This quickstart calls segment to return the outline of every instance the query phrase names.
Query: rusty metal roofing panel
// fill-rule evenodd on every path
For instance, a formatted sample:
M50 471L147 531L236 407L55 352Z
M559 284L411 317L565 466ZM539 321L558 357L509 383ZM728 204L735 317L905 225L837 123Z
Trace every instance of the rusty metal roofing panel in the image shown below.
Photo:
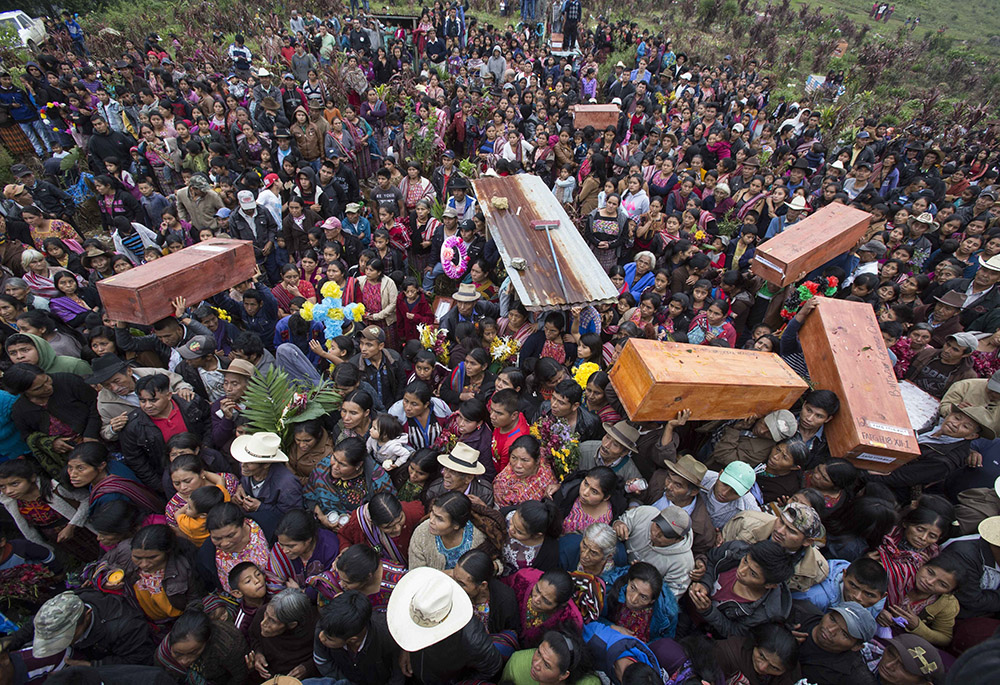
M528 174L519 174L514 176L481 178L473 181L477 199L484 214L489 235L494 239L521 302L531 311L559 308L564 309L577 305L615 302L617 291L586 242L557 199L539 176ZM542 219L559 222L559 227L550 231L553 248L558 258L566 290L565 298L555 267L545 230L532 229L531 221ZM509 209L496 209L491 202L492 197L507 197ZM522 271L513 270L510 263L517 258L525 259L528 267Z

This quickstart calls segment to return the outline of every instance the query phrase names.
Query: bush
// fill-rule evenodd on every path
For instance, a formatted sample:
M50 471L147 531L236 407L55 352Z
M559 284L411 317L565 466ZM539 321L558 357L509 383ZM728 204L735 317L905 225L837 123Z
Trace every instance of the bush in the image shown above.
M14 179L10 171L11 165L15 163L15 161L9 152L4 146L0 145L0 185L5 185L14 181Z

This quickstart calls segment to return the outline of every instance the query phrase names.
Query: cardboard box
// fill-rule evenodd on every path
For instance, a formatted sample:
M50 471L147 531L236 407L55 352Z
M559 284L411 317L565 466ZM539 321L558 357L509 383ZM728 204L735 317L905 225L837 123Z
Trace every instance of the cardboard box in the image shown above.
M577 129L581 129L589 125L599 132L603 131L609 126L617 127L619 119L620 110L618 105L612 104L579 104L575 106L573 127Z
M824 429L832 456L851 459L859 468L888 473L919 456L920 451L914 431L873 311L869 304L820 297L816 307L800 330L799 338L814 387L835 391L841 403L840 411Z
M869 213L838 203L833 203L794 224L781 233L762 243L757 249L751 264L751 270L768 281L783 286L793 283L802 272L809 272L836 257L852 249L867 230L871 219Z
M192 305L253 277L256 267L254 251L250 241L215 238L183 249L151 262L99 281L97 287L102 301L111 319L147 325L173 314L174 309L170 302L181 295Z
M693 420L708 420L742 418L754 414L761 416L775 410L789 408L808 387L807 383L799 376L776 354L745 350L634 339L630 339L610 373L611 381L631 421L651 421L672 419L680 409L691 409Z

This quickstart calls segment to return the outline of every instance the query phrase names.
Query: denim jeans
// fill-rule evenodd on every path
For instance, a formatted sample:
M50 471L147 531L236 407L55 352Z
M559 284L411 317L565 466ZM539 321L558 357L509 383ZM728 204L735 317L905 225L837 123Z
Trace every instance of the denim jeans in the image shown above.
M535 4L536 0L521 0L521 18L523 22L531 21L533 22L535 18Z
M425 291L429 293L433 292L435 279L439 276L444 274L443 266L439 261L430 272L424 274L423 279L422 286Z
M30 122L19 122L19 126L28 138L39 157L43 156L47 152L51 152L50 135L51 133L40 118Z

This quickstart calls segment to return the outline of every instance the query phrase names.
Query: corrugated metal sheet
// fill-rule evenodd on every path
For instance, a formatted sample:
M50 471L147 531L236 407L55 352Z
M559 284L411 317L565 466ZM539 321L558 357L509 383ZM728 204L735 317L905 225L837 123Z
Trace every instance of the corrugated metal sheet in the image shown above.
M520 300L528 310L567 309L576 305L616 301L617 291L591 250L561 205L540 177L528 173L513 176L481 178L472 182L485 217L489 234L495 241ZM558 220L560 226L550 232L566 288L565 297L558 277L545 231L533 229L530 222L537 219ZM508 210L494 208L490 199L497 196L508 198ZM521 272L511 268L511 261L522 257L527 263L527 268Z

